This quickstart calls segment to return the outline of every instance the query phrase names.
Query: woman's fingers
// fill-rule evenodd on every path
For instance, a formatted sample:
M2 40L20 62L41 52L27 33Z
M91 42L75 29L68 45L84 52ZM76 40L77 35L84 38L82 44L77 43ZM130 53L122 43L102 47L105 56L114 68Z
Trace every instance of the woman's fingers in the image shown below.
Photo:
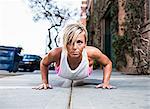
M47 85L45 84L43 84L43 88L46 90L47 89Z
M106 85L102 83L102 84L97 85L96 88L109 89L116 89L116 87L108 84L109 85Z
M39 90L43 88L43 84L41 84L38 86L31 89L34 89Z
M47 87L47 89L53 89L52 85L49 84Z
M97 88L102 88L103 86L104 85L100 84L95 87Z
M34 88L31 89L41 90L44 89L46 90L49 89L52 89L52 86L48 84L42 83L44 84L41 84L38 86Z

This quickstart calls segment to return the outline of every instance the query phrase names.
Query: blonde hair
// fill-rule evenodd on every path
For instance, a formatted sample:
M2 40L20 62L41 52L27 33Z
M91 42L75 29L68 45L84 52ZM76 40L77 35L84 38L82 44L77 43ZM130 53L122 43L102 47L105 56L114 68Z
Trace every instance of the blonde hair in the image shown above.
M87 44L88 38L88 34L85 26L79 22L74 23L70 24L69 24L65 27L63 37L63 45L66 50L66 48L67 44L71 43L72 45L74 43L76 39L79 35L80 34L84 31L85 33L85 41Z

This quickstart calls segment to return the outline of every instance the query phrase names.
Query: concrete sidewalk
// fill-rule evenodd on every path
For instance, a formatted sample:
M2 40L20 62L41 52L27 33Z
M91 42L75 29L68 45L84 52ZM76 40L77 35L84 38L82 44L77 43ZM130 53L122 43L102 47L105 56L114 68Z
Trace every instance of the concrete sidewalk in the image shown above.
M116 89L109 90L103 89L97 89L95 88L96 84L100 83L102 78L102 71L96 70L95 70L92 75L88 78L84 80L85 85L83 86L75 86L67 88L62 87L65 81L65 79L59 77L53 72L55 71L50 71L49 79L52 84L55 87L51 90L52 89L46 90L33 90L32 88L40 84L41 82L41 77L39 73L39 71L32 73L28 73L24 72L24 75L13 76L3 77L5 78L0 78L0 109L105 109L134 109L150 109L150 77L148 76L128 75L124 75L117 72L113 72L112 75L111 80L111 84L116 86L118 88ZM17 74L23 74L23 72L17 72Z

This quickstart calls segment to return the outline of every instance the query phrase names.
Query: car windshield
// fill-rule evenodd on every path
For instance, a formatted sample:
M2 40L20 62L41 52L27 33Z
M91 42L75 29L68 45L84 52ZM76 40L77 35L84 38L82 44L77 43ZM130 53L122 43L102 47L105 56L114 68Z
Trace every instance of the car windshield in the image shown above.
M24 55L23 59L39 59L39 57L32 55Z

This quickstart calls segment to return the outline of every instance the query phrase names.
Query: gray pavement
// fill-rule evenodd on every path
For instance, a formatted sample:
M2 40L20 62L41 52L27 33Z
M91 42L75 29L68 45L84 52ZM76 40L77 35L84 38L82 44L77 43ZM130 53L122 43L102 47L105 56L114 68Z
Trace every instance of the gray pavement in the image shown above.
M125 75L118 72L113 72L112 75L111 80L111 84L116 86L118 88L116 89L109 90L103 89L97 89L95 88L96 84L100 83L102 79L102 71L96 70L95 69L93 73L88 79L87 77L84 81L84 85L80 86L75 86L71 87L67 86L67 88L63 87L66 86L63 84L67 84L65 79L59 77L53 72L55 71L50 71L49 78L50 83L52 84L54 88L53 89L45 90L35 90L31 88L35 87L41 83L41 79L40 72L36 71L32 73L28 72L18 72L15 74L10 74L4 71L0 71L0 75L7 75L0 78L0 109L105 109L141 109L150 109L150 76L132 75ZM72 83L75 84L75 81Z

